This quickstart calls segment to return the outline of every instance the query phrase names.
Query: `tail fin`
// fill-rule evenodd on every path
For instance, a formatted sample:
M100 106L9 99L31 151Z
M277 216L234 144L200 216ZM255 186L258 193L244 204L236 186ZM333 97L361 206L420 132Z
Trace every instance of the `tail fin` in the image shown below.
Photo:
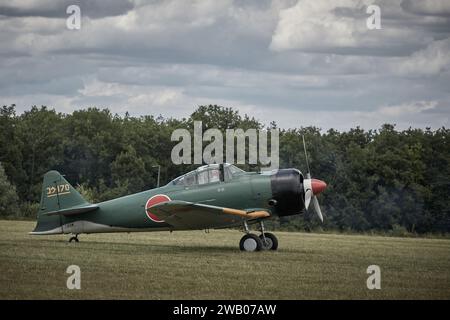
M92 205L83 198L76 189L72 187L60 173L56 171L49 171L44 176L41 197L37 223L35 230L30 234L54 234L63 233L62 227L63 217L59 213L79 211L81 207L86 213L86 208L96 209L96 205Z
M49 212L62 210L76 206L85 205L89 204L80 194L76 189L72 187L60 173L56 171L49 171L44 176L41 198L40 209L40 213L44 212Z

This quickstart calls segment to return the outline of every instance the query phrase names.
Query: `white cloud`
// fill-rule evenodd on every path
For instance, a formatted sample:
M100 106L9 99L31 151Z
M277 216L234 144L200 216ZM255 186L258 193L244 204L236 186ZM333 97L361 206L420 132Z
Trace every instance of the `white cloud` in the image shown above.
M270 48L276 51L292 49L307 49L313 47L319 48L334 47L347 47L354 46L356 43L354 32L356 28L356 23L355 19L344 17L337 17L333 11L336 7L344 6L348 7L352 2L351 0L340 0L331 2L324 0L316 1L299 1L295 6L280 11L280 18L276 29L272 37Z
M387 54L392 47L398 48L403 46L405 51L410 46L416 46L432 39L422 32L393 23L392 19L384 19L384 14L394 14L402 15L399 5L399 0L377 2L381 8L381 30L368 30L366 23L367 19L370 15L366 13L366 7L374 3L372 0L338 0L334 1L324 0L309 1L305 0L299 0L296 5L280 11L278 24L272 36L272 40L269 48L278 52L288 50L300 50L312 52L334 52L342 54L351 53L370 55L382 54L378 49L383 48Z
M435 109L438 103L437 101L414 101L416 102L411 102L398 105L384 106L379 107L376 112L383 116L390 117L399 117L407 115L417 114L429 110Z
M312 125L326 130L333 128L337 130L346 131L357 126L368 129L369 128L375 129L380 128L384 123L395 124L397 129L401 130L409 128L410 126L422 128L429 127L436 129L443 126L448 128L450 124L450 119L449 114L442 111L428 112L436 109L437 101L418 101L399 105L383 106L377 107L376 110L367 112L361 111L336 111L308 110L304 108L296 110L278 110L276 120L279 127L284 128L298 128L302 126L306 127ZM268 110L255 107L251 108L247 107L246 110L267 125L274 119Z
M9 105L16 104L20 109L29 110L31 106L39 106L43 105L53 109L54 107L57 112L68 113L72 112L74 110L73 105L75 98L71 96L50 94L43 93L41 94L24 95L16 96L1 96L2 105Z
M183 99L183 92L180 90L165 88L154 92L146 93L142 93L135 96L129 97L128 101L131 105L146 106L169 107L173 107L179 105L184 102Z
M433 42L424 49L416 52L407 58L398 58L394 60L392 69L397 73L401 75L413 76L430 75L435 75L450 69L450 38Z

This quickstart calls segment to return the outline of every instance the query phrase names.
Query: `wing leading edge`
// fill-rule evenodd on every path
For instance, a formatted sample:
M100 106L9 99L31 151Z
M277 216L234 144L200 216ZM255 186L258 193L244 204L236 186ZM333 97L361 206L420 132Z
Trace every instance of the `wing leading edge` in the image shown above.
M214 228L237 224L244 220L249 220L261 218L265 218L270 216L269 212L264 210L248 211L202 204L176 200L157 204L149 208L149 211L160 219L166 222L176 228L197 229Z

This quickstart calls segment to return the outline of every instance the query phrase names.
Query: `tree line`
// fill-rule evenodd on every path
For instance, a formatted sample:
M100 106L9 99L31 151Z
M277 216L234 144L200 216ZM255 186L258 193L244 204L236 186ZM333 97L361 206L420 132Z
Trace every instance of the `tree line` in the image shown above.
M90 108L65 114L43 106L30 109L18 115L13 104L0 109L0 217L35 217L40 199L42 177L50 169L58 170L90 201L97 202L156 187L157 166L161 164L161 184L197 167L196 165L174 165L171 160L171 150L178 141L171 141L171 134L177 127L192 130L194 121L202 121L204 129L215 128L222 130L237 128L253 128L260 129L277 128L276 121L266 126L251 116L239 114L237 110L214 105L200 106L187 118L178 119L149 116L136 117L113 114L107 109ZM450 187L450 159L449 128L396 130L394 125L386 124L376 130L365 130L358 127L343 133L333 129L324 132L316 127L303 127L292 129L280 129L280 168L295 167L306 173L306 165L303 150L302 135L306 138L312 176L328 182L328 188L319 198L325 217L324 229L361 232L397 230L416 233L448 233L450 229L449 195ZM272 221L272 227L294 230L308 230L320 227L312 211L303 216ZM242 165L242 169L252 171L260 169L255 165Z

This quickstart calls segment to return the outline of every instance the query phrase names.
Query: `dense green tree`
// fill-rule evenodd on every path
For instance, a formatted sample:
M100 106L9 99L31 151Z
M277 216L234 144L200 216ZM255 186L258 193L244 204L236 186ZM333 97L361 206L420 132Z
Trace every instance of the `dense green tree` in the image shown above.
M146 171L144 162L141 158L137 156L135 149L133 147L129 146L126 151L122 152L117 156L115 160L111 165L111 172L113 181L117 185L127 185L127 193L135 193L143 190L144 185L148 175Z
M6 217L9 216L19 216L18 198L15 187L10 183L5 173L2 163L0 161L0 216Z
M258 129L263 126L255 119L247 115L241 116L237 111L230 108L225 108L221 106L215 105L209 105L207 106L200 106L194 111L189 119L187 119L187 123L192 127L193 125L193 121L202 121L203 126L203 130L211 128L216 128L220 130L239 128L246 129L250 128L254 128Z
M15 105L3 106L0 110L0 162L2 162L6 173L10 178L12 183L16 185L24 185L27 178L27 174L23 167L22 145L23 145L21 138L18 135L17 125L19 120L15 113Z
M33 106L30 111L24 112L20 117L17 126L17 135L21 142L22 162L22 167L27 173L27 179L17 187L22 198L31 201L39 201L40 197L42 176L51 168L55 168L63 163L63 152L62 142L64 139L64 133L61 126L63 119L62 114L57 114L54 110L50 110L43 106L40 108Z
M89 108L90 109L75 111L64 120L64 139L62 140L64 149L64 163L65 173L72 181L79 182L83 182L88 181L90 186L98 186L100 179L103 179L108 186L112 186L113 183L111 178L110 165L124 148L124 134L122 130L122 119L111 114L109 110L105 109Z
M24 216L34 216L40 195L42 176L50 169L60 170L90 201L101 201L155 187L157 175L157 165L161 165L161 185L198 165L191 164L174 165L171 160L171 150L178 141L171 141L171 134L175 129L182 128L192 131L194 121L203 121L203 132L209 128L217 128L222 131L225 140L225 129L269 129L278 126L273 121L268 128L252 117L240 114L234 109L213 105L199 106L189 118L178 119L148 116L137 117L113 115L108 109L89 108L64 115L46 107L33 107L20 115L16 115L15 105L0 108L0 161L5 169L0 172L0 186L2 201L0 205L8 207L8 215L24 212ZM280 167L298 167L304 174L308 170L301 137L305 137L312 176L326 181L329 187L319 196L326 222L321 226L311 209L302 216L272 220L270 226L290 230L312 230L320 228L348 231L368 231L375 230L396 232L450 232L450 152L449 129L411 129L400 131L388 123L377 130L365 130L358 127L342 133L332 129L324 133L319 128L311 127L280 130ZM244 170L258 170L259 166L241 165Z

